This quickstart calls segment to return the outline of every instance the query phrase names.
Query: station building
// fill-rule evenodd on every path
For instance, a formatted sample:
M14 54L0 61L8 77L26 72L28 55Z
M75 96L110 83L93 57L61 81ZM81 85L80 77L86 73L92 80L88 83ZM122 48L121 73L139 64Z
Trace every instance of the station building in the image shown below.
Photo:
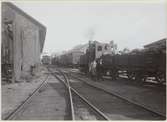
M43 50L46 32L46 27L30 16L17 7L13 4L9 2L2 2L2 9L1 7L2 13L1 17L2 16L1 20L2 24L1 31L2 31L1 52L1 58L2 78L7 79L13 82L18 81L22 81L22 79L28 77L32 75L32 70L37 69L40 64L40 56Z

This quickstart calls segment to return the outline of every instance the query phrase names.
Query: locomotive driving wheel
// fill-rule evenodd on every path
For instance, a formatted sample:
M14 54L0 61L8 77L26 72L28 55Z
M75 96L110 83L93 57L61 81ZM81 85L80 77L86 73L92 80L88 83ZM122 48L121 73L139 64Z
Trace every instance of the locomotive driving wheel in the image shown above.
M155 77L156 81L160 84L162 84L166 81L165 77L166 77L164 73L158 72L157 71L157 75Z
M134 78L135 76L135 81L140 82L140 83L145 82L146 78L143 74L144 73L138 72L136 72Z
M129 80L131 80L135 78L135 74L133 72L129 71L128 70L127 75Z
M113 69L111 70L110 71L110 75L112 79L112 80L116 80L118 77L118 70L117 69Z

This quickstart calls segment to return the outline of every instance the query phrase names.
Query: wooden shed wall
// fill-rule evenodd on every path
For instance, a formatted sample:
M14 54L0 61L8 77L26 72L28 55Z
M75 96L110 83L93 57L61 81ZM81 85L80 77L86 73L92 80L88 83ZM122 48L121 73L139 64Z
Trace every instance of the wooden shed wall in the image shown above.
M15 80L20 80L20 78L29 76L30 74L30 67L33 66L37 66L39 63L40 65L40 58L41 50L43 47L43 45L41 45L41 27L37 26L38 25L34 23L25 16L24 15L19 13L19 12L9 5L7 4L2 4L2 19L6 18L7 19L13 21L13 25L14 41L14 50L13 54L14 60L14 74ZM45 32L45 31L46 30L42 31ZM45 36L44 34L43 36Z

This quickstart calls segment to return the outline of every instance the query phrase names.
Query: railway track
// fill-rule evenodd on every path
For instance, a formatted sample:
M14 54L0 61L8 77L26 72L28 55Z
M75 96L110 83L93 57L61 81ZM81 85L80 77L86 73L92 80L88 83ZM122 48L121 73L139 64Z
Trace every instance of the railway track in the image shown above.
M123 80L128 83L129 82L132 86L132 84L135 85L142 86L147 88L151 88L159 90L165 90L166 86L166 84L156 83L155 81L151 81L148 79L144 82L145 81L138 82L140 81L136 81L133 79L130 80L125 74L123 75L119 75L119 77L118 78ZM63 71L64 71L77 74L78 75L83 76L84 75L85 77L85 73L77 72L72 72L71 70L63 69ZM106 77L103 77L104 80L108 81L112 80L110 76Z
M70 76L71 86L75 88L79 93L84 94L83 96L88 99L100 110L112 120L119 120L123 119L127 120L131 119L144 120L163 120L167 117L160 115L160 114L150 110L149 109L132 102L118 95L107 92L105 90L98 88L95 86L92 87L92 85L88 84L84 81L82 80L81 82L81 79L74 76ZM109 96L107 97L102 97L104 96ZM97 97L93 97L94 96L95 96ZM88 92L89 90L89 94ZM97 93L97 96L96 95ZM103 101L100 101L101 100ZM108 110L109 109L111 110Z
M70 106L71 120L109 120L109 118L102 112L96 107L92 104L84 97L79 93L72 87L70 85L69 78L63 73L59 70L59 71L55 73L54 71L54 73L50 70L49 70L55 77L56 78L63 83L67 87L69 92Z
M35 89L33 93L21 104L14 110L11 114L4 118L4 120L71 120L71 113L67 112L66 111L70 109L68 102L68 95L69 97L66 87L62 83L57 80L49 73L46 74L48 74L46 78L40 85L37 89Z
M33 97L37 94L37 91L38 93L40 89L45 85L49 75L47 75L43 82L38 86L40 87L36 87L38 88L34 90L25 100L26 101L24 101L14 110L7 116L2 119L5 120L14 120L17 116L19 113L19 112L23 110L28 103L29 105L29 101L31 101Z
M91 86L96 87L108 93L124 99L130 102L142 107L162 116L165 118L166 116L166 94L165 96L166 91L166 87L164 86L155 86L155 83L154 86L147 86L147 84L142 84L142 85L128 81L124 80L126 79L119 79L115 81L112 81L108 79L103 79L103 81L101 82L92 82L92 80L88 78L84 75L80 73L79 74L77 73L69 72L71 75L80 80L81 80ZM147 98L151 97L150 98L150 99ZM147 101L148 99L148 103ZM120 89L121 88L123 89Z
M69 76L69 75L64 73L60 70L56 70L56 72L53 71L48 69L51 73L52 78L55 78L65 85L64 86L58 89L63 91L62 92L66 91L66 109L67 107L66 113L68 117L64 118L67 120L135 120L163 120L166 118L162 116L155 113L151 111L149 111L141 107L135 105L125 100L119 98L119 97L109 94L104 91L99 90L99 88L93 87L86 84L82 81L73 77ZM48 86L47 80L50 73L49 73L46 78L36 90L20 105L9 115L2 120L27 120L23 117L25 116L30 117L33 115L26 115L27 107L29 104L33 103L34 99L39 99L35 97L37 96L41 96L36 94L43 92L43 87L47 87L46 89L48 89L47 85ZM51 120L46 116L51 112L54 117L52 120L57 120L57 119L54 115L55 110L50 111L48 109L48 113L45 113L39 116L41 116L43 116L44 121L45 120ZM45 93L44 97L39 98L43 100L41 102L45 99L47 99ZM51 100L55 107L55 104L56 106L55 100ZM24 116L20 118L22 119L18 119L18 116L22 116L22 113ZM35 108L31 107L30 112L35 109ZM34 120L33 118L29 118L27 119ZM37 120L41 120L38 116ZM53 98L53 95L49 97ZM53 90L51 93L53 94ZM38 100L37 100L37 104L38 104ZM46 108L42 108L40 109L44 109ZM61 116L63 115L59 115L57 116ZM62 117L61 120L63 120ZM52 83L51 86L53 85Z
M61 116L67 116L63 118L66 120L108 120L108 118L101 112L95 107L90 103L74 89L70 87L68 79L63 73L59 72L58 74L61 75L62 78L58 77L56 73L52 73L52 75L51 76L49 72L48 74L44 81L42 82L38 88L34 90L32 94L23 102L13 111L6 117L2 120L63 120ZM67 93L65 97L66 97L66 109L65 113L59 113L58 111L54 110L46 110L50 108L47 106L53 106L51 107L55 109L55 104L57 107L56 100L51 101L47 100L50 97L54 98L53 94L49 94L49 96L46 92L47 90L51 91L48 93L53 93L53 90L51 90L50 86L47 80L52 76L53 74L55 79L55 76L63 86L65 86L66 87L62 87L62 85L60 85L56 87L61 87L58 90L63 93L65 92ZM54 103L54 105L44 105L43 101L49 101L49 103ZM58 101L62 102L61 101L60 98ZM56 96L55 99L58 99ZM68 91L68 93L67 92L65 91ZM44 112L45 110L45 114ZM51 113L51 117L50 115Z

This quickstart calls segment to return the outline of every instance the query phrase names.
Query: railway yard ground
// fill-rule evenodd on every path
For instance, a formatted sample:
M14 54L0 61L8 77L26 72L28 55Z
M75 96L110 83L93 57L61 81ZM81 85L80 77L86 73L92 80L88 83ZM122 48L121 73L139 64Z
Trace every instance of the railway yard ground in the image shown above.
M102 80L96 81L92 81L91 79L79 72L79 70L75 69L65 69L67 68L63 69L65 73L70 72L75 78L76 76L80 79L84 81L89 84L89 85L98 87L98 88L122 97L128 100L144 107L148 108L148 109L165 116L166 114L166 86L164 85L157 86L159 85L152 83L136 83L135 81L131 81L127 79L121 78L120 78L117 80L112 80L109 78L105 78Z
M47 76L46 71L47 71L45 67L41 66L43 67L40 67L40 69L38 73L27 82L27 81L15 83L16 84L2 84L1 88L2 93L1 94L2 98L1 105L2 106L1 113L2 119L9 115L12 111L18 107L30 94L39 86L46 77Z
M119 79L116 81L112 81L106 78L102 81L93 81L85 75L80 73L78 69L66 68L57 68L50 66L51 72L46 67L42 67L39 74L38 72L38 77L32 78L32 81L28 82L12 84L13 85L2 85L2 119L6 119L21 103L26 100L26 98L32 94L34 90L40 86L44 80L46 80L44 84L30 100L24 106L18 113L11 118L14 120L72 120L72 116L71 107L69 101L69 95L66 87L59 80L64 80L64 76L59 73L57 69L61 70L69 79L71 87L75 89L79 93L87 100L91 103L86 103L78 97L73 90L71 94L73 97L73 105L75 120L164 120L166 113L166 95L165 86L162 90L153 85L143 85L134 83L130 84L130 81L123 79ZM88 105L91 104L98 110L96 110ZM104 117L99 114L104 114ZM55 78L54 74L57 75ZM119 96L122 97L120 100Z

